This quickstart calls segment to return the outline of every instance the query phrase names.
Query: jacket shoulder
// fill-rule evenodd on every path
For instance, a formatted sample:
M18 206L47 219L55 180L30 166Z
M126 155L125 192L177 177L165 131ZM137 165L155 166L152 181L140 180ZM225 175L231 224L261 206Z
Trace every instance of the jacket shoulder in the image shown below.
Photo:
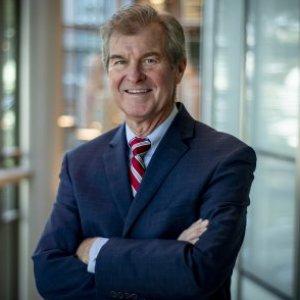
M67 150L66 156L67 154L69 158L73 159L77 157L91 157L93 154L98 153L96 154L102 153L106 150L109 145L111 141L118 131L119 130L121 130L122 125L119 125L119 126L95 138L94 139L84 143L68 151Z
M251 147L241 140L234 136L230 134L223 132L217 130L201 122L196 121L195 130L195 144L198 148L208 152L212 155L214 154L221 158L222 157L230 156L232 154L240 151L248 153L249 157L252 157L255 161L256 157L255 152L252 147Z

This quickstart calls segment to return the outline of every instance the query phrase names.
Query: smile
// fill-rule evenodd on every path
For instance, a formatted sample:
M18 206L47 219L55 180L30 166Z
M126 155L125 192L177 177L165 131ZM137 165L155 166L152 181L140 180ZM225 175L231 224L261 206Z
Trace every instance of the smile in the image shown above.
M127 89L125 90L124 91L129 94L136 95L145 94L153 90L149 89Z

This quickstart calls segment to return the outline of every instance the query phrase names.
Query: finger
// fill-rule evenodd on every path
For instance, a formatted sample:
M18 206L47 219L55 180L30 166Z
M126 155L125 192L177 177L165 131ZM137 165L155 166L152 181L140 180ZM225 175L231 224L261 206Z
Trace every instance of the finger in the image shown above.
M186 231L190 232L197 232L201 231L206 228L208 227L208 221L206 222L203 221L202 223L197 225L197 226L192 227Z
M186 230L184 230L179 236L177 239L178 240L184 240L185 241L186 240L185 235L186 237Z
M185 235L185 239L191 240L192 239L199 238L207 229L207 227L200 227L202 228L198 228L195 230L187 231Z
M198 243L199 238L195 238L195 239L190 240L190 243L194 245L197 241Z
M202 231L192 231L194 232L190 232L186 234L183 238L184 240L189 241L196 238L200 238L199 237L202 233Z
M184 241L189 242L198 240L207 229L206 228L196 233L191 234L193 233L183 235L178 238L177 240L182 241Z
M204 219L199 219L199 220L192 224L189 228L199 227L200 226L204 226L204 227L208 225L209 223L209 221L207 219L203 220Z
M200 224L204 221L203 220L201 217L200 219L193 223L190 227Z
M188 241L195 238L199 237L204 231L205 228L206 230L209 223L210 222L206 219L204 220L200 218L200 219L195 222L189 227L181 233L177 239L178 240L184 241Z
M198 224L200 223L207 222L210 221L208 219L204 219L200 218L200 219L193 223L195 224L199 223Z
M199 224L202 226L208 226L209 222L209 220L207 219L203 219L205 220L201 220L203 221Z
M207 229L207 227L206 227L202 229L198 232L198 237L202 236L203 234Z
M176 239L179 241L183 241L184 239L182 235L181 235Z
M178 238L178 240L190 242L189 241L195 238L198 238L198 234L199 235L197 231L191 230L185 230Z

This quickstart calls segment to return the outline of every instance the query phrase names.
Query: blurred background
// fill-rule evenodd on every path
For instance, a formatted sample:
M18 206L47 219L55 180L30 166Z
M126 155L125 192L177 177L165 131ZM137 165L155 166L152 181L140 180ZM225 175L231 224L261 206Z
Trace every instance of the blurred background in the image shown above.
M183 102L194 117L220 130L233 134L255 148L258 158L258 165L251 195L246 238L235 269L232 284L233 300L255 300L300 299L300 151L299 147L300 93L300 0L179 0L133 1L111 0L0 0L0 279L0 300L20 299L25 300L40 299L34 285L31 256L48 216L55 198L62 155L65 151L93 138L122 122L122 116L113 104L107 86L106 77L101 62L99 27L121 5L136 2L148 2L175 15L184 26L187 39L188 65L185 77L179 88L178 99Z

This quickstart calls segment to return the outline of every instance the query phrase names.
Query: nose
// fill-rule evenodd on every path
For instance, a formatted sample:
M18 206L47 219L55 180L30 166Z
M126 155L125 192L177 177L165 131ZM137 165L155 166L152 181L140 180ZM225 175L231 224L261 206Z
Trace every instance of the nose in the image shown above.
M126 72L126 77L130 82L134 83L138 83L144 81L146 78L146 76L144 72L139 64L133 64L129 66L128 65L127 74Z

